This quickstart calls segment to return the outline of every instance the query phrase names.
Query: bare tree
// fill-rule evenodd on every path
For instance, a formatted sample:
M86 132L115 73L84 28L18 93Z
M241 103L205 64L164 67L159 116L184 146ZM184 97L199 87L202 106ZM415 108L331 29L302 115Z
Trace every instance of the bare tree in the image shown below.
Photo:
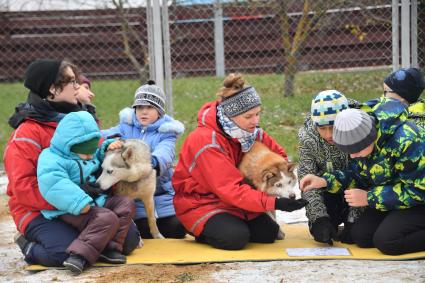
M305 0L303 1L301 14L296 23L295 30L292 32L291 25L291 20L289 16L289 6L295 2L284 0L275 0L273 4L273 8L280 21L281 31L281 37L283 49L283 54L286 64L284 70L284 96L293 96L295 75L298 73L298 61L302 51L309 36L323 21L327 11L332 8L335 8L344 3L343 0L330 1L330 0L315 1Z
M379 17L367 10L368 5L379 5L388 4L387 0L361 0L357 1L351 0L305 0L301 1L293 0L273 0L269 1L255 0L249 0L251 6L266 6L272 10L277 18L280 25L282 48L282 54L285 62L284 73L284 97L293 96L294 92L294 85L295 77L299 70L299 60L310 36L320 28L332 25L333 13L331 11L337 9L358 8L363 10L371 21L379 21L391 24L391 20ZM367 34L355 25L346 26L358 40L362 41Z
M123 41L125 55L129 58L138 74L141 82L145 82L149 77L149 72L148 68L149 62L149 54L148 49L140 34L139 34L129 22L129 18L127 17L128 9L123 8L125 4L123 0L111 0L116 9L121 23L121 33ZM136 55L137 49L131 45L131 41L133 38L136 42L142 56L140 61Z

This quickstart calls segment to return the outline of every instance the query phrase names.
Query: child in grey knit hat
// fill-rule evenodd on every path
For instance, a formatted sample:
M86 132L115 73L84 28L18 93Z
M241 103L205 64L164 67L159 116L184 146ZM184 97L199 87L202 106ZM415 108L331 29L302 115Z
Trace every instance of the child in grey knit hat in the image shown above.
M165 102L166 98L163 90L153 81L148 81L148 83L141 86L135 91L134 100L131 108L128 107L120 111L120 123L115 127L102 131L103 137L119 136L124 139L141 139L150 146L152 157L152 167L157 171L157 187L154 198L155 204L155 211L157 215L157 225L162 235L167 238L183 238L186 234L184 228L176 217L173 202L174 189L171 184L171 178L173 174L173 167L175 156L175 146L177 138L184 132L184 125L165 113ZM144 204L140 201L136 201L136 211L135 222L141 234L142 238L151 238Z

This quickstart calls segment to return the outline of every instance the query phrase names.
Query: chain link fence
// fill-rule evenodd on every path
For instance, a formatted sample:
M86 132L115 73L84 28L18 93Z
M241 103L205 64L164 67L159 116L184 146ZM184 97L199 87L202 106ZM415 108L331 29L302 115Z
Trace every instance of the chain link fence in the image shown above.
M182 0L172 2L168 9L170 37L171 65L173 78L185 76L216 75L218 67L223 69L221 74L236 71L246 73L282 73L325 69L380 66L392 64L392 0L334 1L329 0L313 1L248 1L237 0L218 1ZM26 66L34 59L43 57L54 58L67 58L76 63L87 74L93 78L120 79L149 78L148 26L146 7L126 9L121 6L106 9L86 10L68 10L69 1L63 0L60 11L8 11L4 9L0 14L0 82L21 80ZM425 2L421 0L417 2L417 29L418 63L421 68L425 68ZM222 33L217 28L222 22Z
M148 66L147 57L147 39L145 9L141 8L122 11L116 9L45 11L17 12L4 12L0 14L0 81L13 81L21 79L28 64L36 58L66 58L76 64L91 77L98 78L135 78L138 73L131 59L136 60L141 66L142 72Z

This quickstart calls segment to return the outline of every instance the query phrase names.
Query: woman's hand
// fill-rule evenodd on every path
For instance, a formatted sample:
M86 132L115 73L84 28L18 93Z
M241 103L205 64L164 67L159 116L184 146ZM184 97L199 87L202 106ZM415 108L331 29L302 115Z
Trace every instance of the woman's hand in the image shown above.
M368 204L367 195L367 191L355 188L350 188L352 189L345 190L344 195L345 193L345 199L349 206L357 207L361 207L369 205Z
M301 191L305 192L309 191L313 189L317 189L322 188L327 186L327 183L325 179L314 175L312 174L308 174L302 178L300 182L300 187Z
M112 150L118 149L122 147L123 145L121 141L119 140L117 140L113 142L108 145L107 150L107 151Z
M84 214L88 213L91 207L89 204L85 206L80 212L80 214Z

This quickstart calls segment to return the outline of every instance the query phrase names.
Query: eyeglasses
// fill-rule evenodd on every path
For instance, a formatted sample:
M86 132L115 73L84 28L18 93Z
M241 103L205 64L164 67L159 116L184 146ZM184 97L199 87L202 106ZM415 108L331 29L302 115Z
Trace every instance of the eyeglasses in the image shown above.
M383 94L384 92L384 96L387 96L388 93L394 93L394 91L390 90L384 90Z
M78 82L74 79L69 81L65 84L71 84L75 90L76 89L79 87L79 84L80 86L79 82Z

